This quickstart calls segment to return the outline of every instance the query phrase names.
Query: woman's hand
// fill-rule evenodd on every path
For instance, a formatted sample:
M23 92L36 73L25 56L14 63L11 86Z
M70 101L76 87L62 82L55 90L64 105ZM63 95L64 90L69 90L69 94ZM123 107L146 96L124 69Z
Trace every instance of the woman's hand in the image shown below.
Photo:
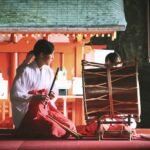
M57 98L54 92L52 90L51 93L49 95L50 100L54 102L55 103L57 99Z
M55 94L52 90L49 95L49 97L51 100L55 98Z
M45 102L49 100L51 98L47 95L43 95L39 94L40 95L33 95L32 98L38 101L45 101Z

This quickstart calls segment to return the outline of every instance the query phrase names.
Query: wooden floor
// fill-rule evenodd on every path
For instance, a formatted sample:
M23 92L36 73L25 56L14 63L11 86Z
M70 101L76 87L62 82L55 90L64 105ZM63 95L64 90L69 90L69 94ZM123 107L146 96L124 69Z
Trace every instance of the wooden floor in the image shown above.
M99 150L97 149L102 150L150 150L150 129L137 129L137 137L133 138L133 140L132 141L126 140L104 140L98 141L97 139L93 138L87 138L87 137L80 140L72 139L63 140L37 139L16 139L12 137L7 138L7 135L1 135L0 136L1 137L0 142L0 150Z
M150 150L150 141L138 141L140 140L132 141L109 141L103 140L105 141L86 140L60 140L62 141L58 140L23 140L12 140L10 141L6 140L4 141L0 141L0 149L3 150Z
M137 129L136 128L136 133L139 134L150 134L150 128L144 128L140 129L141 128Z

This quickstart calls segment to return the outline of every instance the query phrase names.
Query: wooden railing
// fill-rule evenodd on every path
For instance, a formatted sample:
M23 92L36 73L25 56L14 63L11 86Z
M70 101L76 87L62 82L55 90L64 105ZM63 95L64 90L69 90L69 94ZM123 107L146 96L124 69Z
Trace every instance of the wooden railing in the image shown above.
M65 116L72 120L76 125L79 125L84 124L84 117L83 119L84 113L82 103L82 96L75 96L72 95L68 96L58 96L58 99L56 103L58 110L60 110L64 115ZM14 128L13 122L12 119L12 113L11 104L10 100L0 100L0 128Z

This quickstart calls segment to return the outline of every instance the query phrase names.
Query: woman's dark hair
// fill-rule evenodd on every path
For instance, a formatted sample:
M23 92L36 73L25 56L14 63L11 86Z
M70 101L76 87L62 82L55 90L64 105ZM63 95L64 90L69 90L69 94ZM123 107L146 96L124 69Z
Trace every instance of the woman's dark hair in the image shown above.
M43 53L44 55L48 55L53 53L54 49L54 45L50 42L46 40L42 39L40 40L39 40L35 43L34 47L33 52L36 58L39 54L40 56L40 53Z
M107 63L112 64L121 63L121 58L118 53L114 52L115 53L110 53L106 56L105 61L106 64L109 64Z

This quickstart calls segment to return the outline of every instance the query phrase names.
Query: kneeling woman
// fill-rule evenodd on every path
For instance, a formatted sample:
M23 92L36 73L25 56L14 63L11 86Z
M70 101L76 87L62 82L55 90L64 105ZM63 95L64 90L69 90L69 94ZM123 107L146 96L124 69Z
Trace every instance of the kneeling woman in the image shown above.
M54 45L46 40L39 40L35 45L33 51L29 55L22 65L18 68L17 73L12 86L10 94L12 106L12 111L14 124L17 132L17 134L24 136L31 137L41 136L52 137L63 137L67 134L66 130L59 125L48 117L47 115L53 116L52 117L72 130L76 131L74 123L70 121L70 120L63 116L63 114L58 111L55 105L56 97L54 92L48 94L54 77L53 71L50 67L51 62L53 61ZM27 63L33 54L35 58L31 63Z

